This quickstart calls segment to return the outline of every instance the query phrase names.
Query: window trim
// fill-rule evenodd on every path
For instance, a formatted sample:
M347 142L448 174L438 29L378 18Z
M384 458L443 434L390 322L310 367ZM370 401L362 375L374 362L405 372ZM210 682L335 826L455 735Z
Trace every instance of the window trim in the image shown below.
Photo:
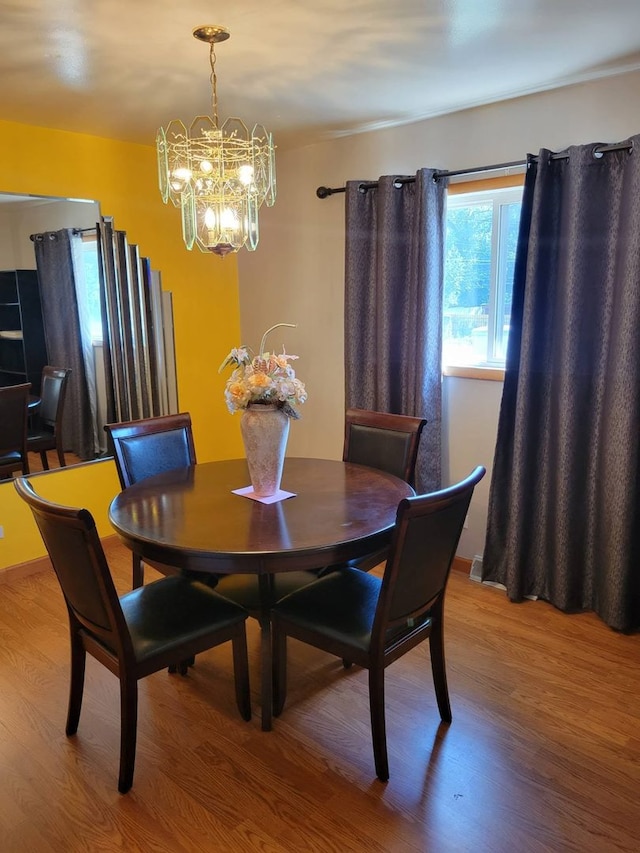
M463 366L447 365L442 367L442 376L479 380L498 381L504 381L505 375L505 368L501 367L477 366Z

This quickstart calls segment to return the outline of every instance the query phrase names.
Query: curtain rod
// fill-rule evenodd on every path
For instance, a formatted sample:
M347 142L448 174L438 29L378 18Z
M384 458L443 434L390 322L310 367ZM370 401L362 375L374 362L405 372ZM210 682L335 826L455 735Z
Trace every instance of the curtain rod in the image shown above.
M86 228L75 228L71 229L74 235L80 234L88 232L92 232L96 233L97 231L96 226ZM44 237L43 234L31 234L29 239L33 242L38 241L43 241Z
M461 175L474 174L516 167L522 167L527 165L528 159L497 164L462 169L453 171L445 170L436 170L433 177L434 181L444 177L452 177ZM606 153L619 150L633 150L633 142L627 141L615 144L596 146L593 151L594 158ZM316 191L317 198L323 199L334 194L346 192L346 186L334 188L319 186ZM365 192L369 189L378 187L379 181L362 182L359 186L360 192ZM408 176L396 178L395 185L399 186L415 182L415 176ZM569 154L565 152L551 153L552 160L569 158ZM539 158L537 154L530 158L535 161Z

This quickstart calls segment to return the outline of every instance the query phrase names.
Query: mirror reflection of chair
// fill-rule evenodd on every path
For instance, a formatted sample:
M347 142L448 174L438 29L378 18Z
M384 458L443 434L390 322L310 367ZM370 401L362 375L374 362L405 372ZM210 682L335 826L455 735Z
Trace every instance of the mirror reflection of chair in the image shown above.
M0 388L0 479L9 479L16 470L29 475L29 468L27 448L27 425L29 393L31 388L30 382L18 385L10 386Z
M486 472L480 465L462 482L437 492L405 499L399 503L396 523L383 578L348 567L337 570L281 600L272 610L273 648L274 716L282 712L286 697L286 655L287 637L292 637L343 659L347 667L354 663L368 670L370 711L376 775L382 781L387 781L389 773L386 739L384 671L387 666L428 638L437 705L442 721L450 724L452 719L445 667L443 615L446 586L462 529L475 486Z
M43 368L41 386L40 403L36 411L31 417L33 424L29 427L27 440L28 452L39 452L43 468L49 470L47 450L56 450L60 467L66 467L66 462L64 453L63 430L62 426L68 380L72 370L68 368L61 368L48 365Z
M109 438L121 487L124 489L145 478L173 469L196 465L196 454L189 412L118 423L106 424L104 428ZM133 589L144 583L144 565L139 555L133 554L132 581ZM163 574L175 574L179 569L156 562L146 561Z
M71 683L66 730L68 737L77 731L82 703L86 654L90 654L120 679L121 733L118 790L126 794L133 782L137 730L138 680L169 666L175 667L183 660L228 641L232 641L236 700L239 711L244 721L251 718L245 611L217 594L204 584L179 576L166 577L118 597L92 516L87 510L52 504L38 497L28 481L18 477L15 481L17 492L30 506L49 554L67 605L71 638Z

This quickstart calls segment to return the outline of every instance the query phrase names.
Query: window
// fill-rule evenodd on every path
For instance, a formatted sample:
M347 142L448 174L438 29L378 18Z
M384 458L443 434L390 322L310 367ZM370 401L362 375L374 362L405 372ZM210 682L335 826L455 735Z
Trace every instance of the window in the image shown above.
M89 335L92 341L98 342L102 341L103 333L100 294L100 284L97 249L97 241L95 236L88 237L84 236L81 244L82 254L82 283L85 295Z
M447 204L443 306L443 365L504 368L509 328L515 256L521 207L522 186L452 194L450 187Z

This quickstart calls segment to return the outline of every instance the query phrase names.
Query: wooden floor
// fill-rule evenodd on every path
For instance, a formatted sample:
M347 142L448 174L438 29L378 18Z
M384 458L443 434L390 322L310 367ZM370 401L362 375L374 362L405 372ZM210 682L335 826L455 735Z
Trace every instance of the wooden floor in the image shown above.
M239 719L234 700L229 646L201 655L187 678L160 672L141 682L137 764L133 788L127 796L117 794L119 719L117 680L92 659L88 659L84 706L77 737L64 736L68 680L68 642L65 609L53 574L42 572L1 586L0 605L0 846L2 853L39 853L83 851L259 851L263 853L337 853L389 851L400 853L491 853L639 851L640 847L640 637L615 634L593 615L565 616L541 601L510 605L502 591L479 585L454 572L449 587L445 626L453 724L440 727L432 686L426 644L403 657L386 671L390 781L385 785L375 779L368 718L366 673L293 641L290 645L290 686L287 706L270 734L260 730L258 636L255 622L248 620L254 717L248 724ZM113 538L105 543L119 590L126 591L130 578L130 556Z
M39 453L30 452L28 456L30 472L32 474L44 470L42 463L41 458ZM55 469L60 467L59 461L55 450L47 451L47 458L50 469ZM67 466L78 464L82 462L81 458L68 451L65 454L65 461ZM20 476L20 472L16 472L13 477Z

